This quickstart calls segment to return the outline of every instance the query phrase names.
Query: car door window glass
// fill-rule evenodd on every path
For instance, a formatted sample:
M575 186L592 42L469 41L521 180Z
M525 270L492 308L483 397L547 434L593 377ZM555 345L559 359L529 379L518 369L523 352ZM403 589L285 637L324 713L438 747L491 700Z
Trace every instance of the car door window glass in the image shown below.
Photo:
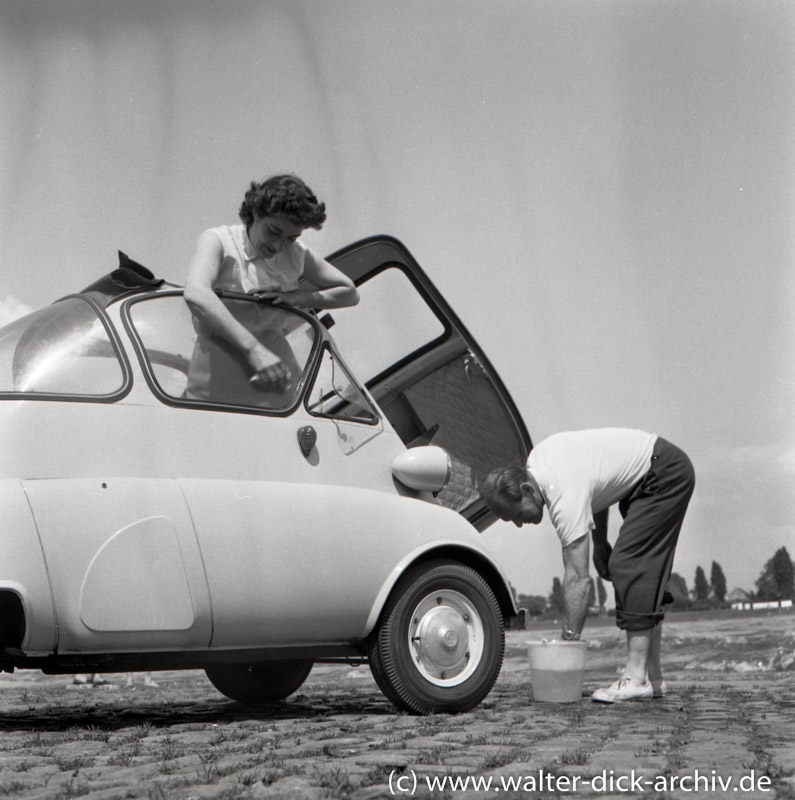
M193 316L181 295L167 295L133 302L130 307L130 320L143 348L152 378L157 388L171 399L277 411L289 408L296 402L305 381L306 371L317 334L311 323L303 316L288 309L247 300L221 298L230 313L290 368L291 380L282 391L267 391L251 383L252 372L243 354L219 336L213 334L207 325Z
M124 384L124 370L117 350L112 343L108 330L92 305L76 296L59 301L25 316L0 329L0 392L80 396L107 397L120 391Z
M307 399L307 407L311 414L335 419L372 424L380 420L371 403L330 349L326 347L323 351L312 389Z

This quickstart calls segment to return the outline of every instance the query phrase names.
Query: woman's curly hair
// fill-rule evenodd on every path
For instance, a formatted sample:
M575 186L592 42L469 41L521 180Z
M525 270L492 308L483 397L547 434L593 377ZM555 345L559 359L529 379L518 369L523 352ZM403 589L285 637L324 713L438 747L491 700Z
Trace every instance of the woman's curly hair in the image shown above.
M239 211L239 216L248 229L253 223L256 217L279 216L289 219L293 224L303 227L321 228L326 219L325 204L320 202L304 181L294 175L287 174L273 176L260 183L252 181Z

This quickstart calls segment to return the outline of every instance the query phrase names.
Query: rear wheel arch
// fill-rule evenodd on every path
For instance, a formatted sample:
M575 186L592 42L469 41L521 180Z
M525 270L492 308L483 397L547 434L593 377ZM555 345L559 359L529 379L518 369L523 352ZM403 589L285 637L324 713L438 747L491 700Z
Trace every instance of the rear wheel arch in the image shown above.
M24 640L26 628L26 617L23 603L19 594L13 590L4 589L0 591L0 649L9 647L19 648Z

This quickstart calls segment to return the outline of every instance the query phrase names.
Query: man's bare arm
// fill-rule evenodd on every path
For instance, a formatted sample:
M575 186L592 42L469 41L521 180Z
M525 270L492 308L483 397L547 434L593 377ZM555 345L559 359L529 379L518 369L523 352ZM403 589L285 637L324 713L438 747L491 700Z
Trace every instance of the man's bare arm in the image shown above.
M587 613L590 588L589 563L589 538L587 534L563 548L564 575L562 584L564 599L563 630L578 634L582 631Z

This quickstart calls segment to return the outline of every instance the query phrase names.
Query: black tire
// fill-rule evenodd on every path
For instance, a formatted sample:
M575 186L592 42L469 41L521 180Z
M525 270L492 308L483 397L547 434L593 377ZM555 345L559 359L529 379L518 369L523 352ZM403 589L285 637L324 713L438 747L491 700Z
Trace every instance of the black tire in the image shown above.
M418 714L468 711L475 707L488 695L500 672L504 653L504 622L494 593L479 572L463 564L445 561L433 561L410 568L397 583L385 606L377 627L368 642L370 666L375 680L387 698L399 708Z
M389 681L381 662L377 646L373 646L375 636L368 643L368 660L371 672L378 687L386 698L394 705L399 708L403 708L400 696L394 691Z
M226 664L207 667L205 671L208 678L215 687L228 698L246 704L266 703L281 700L292 694L304 683L312 668L313 661L270 661L253 664Z

